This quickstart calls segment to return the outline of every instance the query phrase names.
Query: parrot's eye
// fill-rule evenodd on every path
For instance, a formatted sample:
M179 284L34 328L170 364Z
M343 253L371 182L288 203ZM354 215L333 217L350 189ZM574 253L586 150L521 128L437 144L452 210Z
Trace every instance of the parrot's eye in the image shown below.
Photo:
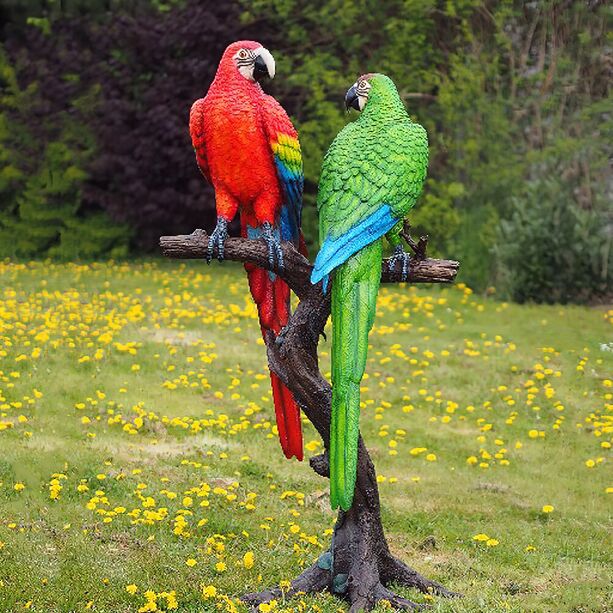
M239 58L241 59L245 59L247 56L247 52L245 50L241 50L238 55Z
M366 89L367 87L367 82L363 80L358 83L358 89Z

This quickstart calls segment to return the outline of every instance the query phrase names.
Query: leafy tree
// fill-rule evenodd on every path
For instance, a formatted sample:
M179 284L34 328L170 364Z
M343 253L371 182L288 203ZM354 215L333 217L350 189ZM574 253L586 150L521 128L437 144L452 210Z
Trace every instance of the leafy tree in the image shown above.
M509 220L516 212L518 198L530 198L526 185L551 172L559 180L568 210L589 209L606 225L607 180L612 111L607 70L611 58L606 46L606 24L611 10L601 2L536 2L457 0L442 3L425 0L393 0L389 2L334 0L260 0L244 4L246 18L273 21L281 34L273 48L286 50L284 78L277 84L279 94L297 120L306 157L307 203L312 203L322 155L344 120L340 103L343 93L356 74L371 71L387 72L396 81L410 111L428 130L431 143L430 175L422 203L410 214L420 228L431 232L438 248L462 261L462 278L478 289L504 277L501 268L513 264L496 260L501 220ZM307 210L305 224L310 235L315 215Z
M131 227L134 247L155 250L160 233L190 232L196 227L210 227L215 221L214 201L195 164L187 127L190 104L205 92L214 75L219 57L227 44L237 36L249 36L250 30L239 31L234 27L240 20L236 5L207 6L193 0L189 2L141 2L135 7L128 3L116 14L99 15L95 20L74 17L54 18L51 37L42 28L31 26L10 35L5 44L15 67L16 79L29 91L35 91L41 102L37 121L56 124L58 117L75 119L79 127L72 132L81 141L78 145L81 174L73 193L85 211L105 211L114 221ZM24 152L36 149L36 139L32 133L21 140ZM27 193L34 209L46 206L37 191ZM45 134L41 142L46 143L51 137ZM103 218L98 215L94 218L104 225Z

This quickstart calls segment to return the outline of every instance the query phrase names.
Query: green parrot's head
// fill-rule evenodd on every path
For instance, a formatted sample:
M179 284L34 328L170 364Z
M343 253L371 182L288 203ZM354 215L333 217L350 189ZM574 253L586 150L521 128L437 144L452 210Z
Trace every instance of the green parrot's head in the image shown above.
M395 92L397 95L397 91L393 82L390 78L385 75L378 73L368 73L359 77L347 92L345 98L345 105L347 109L353 108L359 111L363 110L370 99L385 96L389 93Z

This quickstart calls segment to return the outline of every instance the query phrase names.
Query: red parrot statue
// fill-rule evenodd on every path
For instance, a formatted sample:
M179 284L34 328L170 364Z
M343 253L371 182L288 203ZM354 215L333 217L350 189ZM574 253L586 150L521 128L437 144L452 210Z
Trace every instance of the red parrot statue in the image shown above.
M205 97L194 102L190 114L190 133L198 165L203 175L215 189L217 224L209 239L207 262L211 262L216 250L219 261L223 260L227 226L240 210L241 236L266 241L271 268L283 269L281 240L290 241L306 256L306 252L300 226L304 177L300 146L295 128L281 105L271 96L264 93L258 81L262 77L273 78L275 73L274 57L260 44L253 41L238 41L228 46L223 55L212 83ZM270 331L277 337L287 323L290 312L290 291L288 285L274 273L246 263L250 290L258 309L260 325L264 338ZM303 449L300 410L290 391L275 374L270 374L279 437L285 457L303 459Z

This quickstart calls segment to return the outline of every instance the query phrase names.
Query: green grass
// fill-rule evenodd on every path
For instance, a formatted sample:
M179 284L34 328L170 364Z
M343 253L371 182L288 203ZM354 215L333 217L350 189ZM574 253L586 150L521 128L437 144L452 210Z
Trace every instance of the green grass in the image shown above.
M175 592L179 611L232 611L231 597L291 579L327 548L334 519L326 498L327 484L303 463L285 461L276 440L265 357L242 268L159 262L112 265L0 264L0 610L137 612L146 602L145 592ZM610 458L613 354L600 347L611 340L611 311L555 306L515 306L471 295L462 288L382 287L363 393L362 430L379 472L384 523L393 552L423 573L466 595L461 601L431 600L434 611L604 611L613 609L610 593L611 561L611 485ZM343 605L328 594L278 603L277 610L333 612ZM309 456L321 449L312 426L304 425ZM321 340L322 369L329 370L329 344ZM49 485L56 472L62 489L54 501ZM217 598L203 598L201 586L216 586ZM254 566L246 569L242 556L253 551ZM167 610L168 599L157 595L158 610ZM406 589L403 594L423 603L422 595ZM486 533L491 546L472 538Z

